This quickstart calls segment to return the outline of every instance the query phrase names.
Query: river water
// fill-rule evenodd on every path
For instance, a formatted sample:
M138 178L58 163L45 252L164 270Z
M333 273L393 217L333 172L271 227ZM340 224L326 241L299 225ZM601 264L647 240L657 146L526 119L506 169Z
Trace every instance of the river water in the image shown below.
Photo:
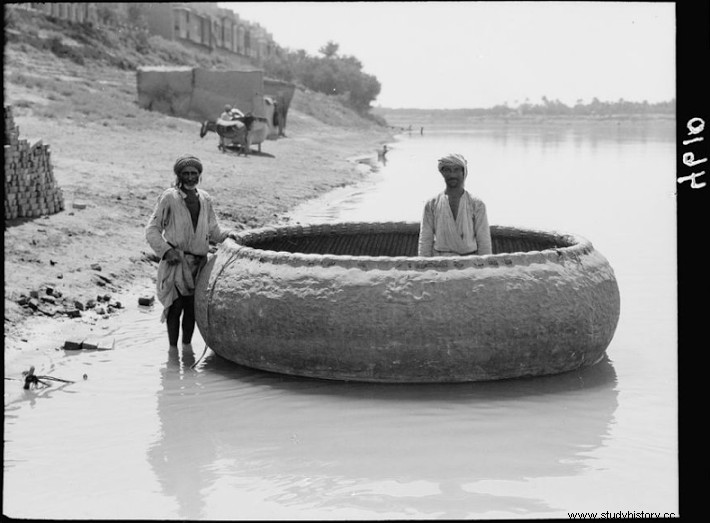
M461 152L469 161L468 189L486 201L490 223L572 232L589 238L615 269L621 296L621 319L604 361L593 367L556 376L485 383L438 385L393 385L331 382L276 375L240 367L215 356L196 335L191 349L169 350L158 307L128 307L119 325L96 327L116 348L105 351L54 351L41 372L77 382L24 392L16 382L6 381L3 514L15 517L63 519L513 519L566 518L570 512L678 513L675 155L673 123L666 128L617 123L590 127L555 126L430 128L398 136L386 158L366 180L294 209L290 221L418 221L424 201L444 188L435 168L437 158L449 152Z

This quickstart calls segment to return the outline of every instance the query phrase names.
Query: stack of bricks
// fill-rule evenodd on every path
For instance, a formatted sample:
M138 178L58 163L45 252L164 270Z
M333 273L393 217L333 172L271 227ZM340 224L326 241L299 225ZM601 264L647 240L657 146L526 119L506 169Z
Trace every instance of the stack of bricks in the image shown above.
M11 219L27 217L35 217L55 213L64 209L64 202L63 195L54 178L50 157L49 145L42 144L41 140L31 146L27 141L19 139L19 129L14 123L11 107L5 105L5 140L4 151L5 173L5 219Z

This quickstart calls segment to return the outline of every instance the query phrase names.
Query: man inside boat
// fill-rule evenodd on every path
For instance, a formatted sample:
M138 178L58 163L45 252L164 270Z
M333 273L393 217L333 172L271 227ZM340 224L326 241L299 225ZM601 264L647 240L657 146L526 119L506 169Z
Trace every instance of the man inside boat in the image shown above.
M492 242L485 204L463 188L468 173L466 159L461 154L450 154L438 160L438 169L445 182L445 190L426 202L421 222L418 246L418 256L459 256L492 254Z
M211 242L220 243L228 237L235 237L238 231L225 229L218 223L210 194L197 187L204 167L197 157L187 154L178 158L174 164L175 184L163 192L157 203L145 229L146 241L160 259L157 278L157 296L164 308L161 321L166 322L170 346L177 347L180 327L182 326L182 345L190 345L195 326L194 291L198 274L205 262Z

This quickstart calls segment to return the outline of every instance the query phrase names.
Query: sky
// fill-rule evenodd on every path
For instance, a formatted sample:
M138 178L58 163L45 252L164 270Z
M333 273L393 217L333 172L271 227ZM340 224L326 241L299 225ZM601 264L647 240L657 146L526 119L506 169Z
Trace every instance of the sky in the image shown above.
M675 99L675 3L669 2L463 2L219 2L219 6L233 10L246 20L258 23L269 32L279 46L293 50L303 49L314 57L329 40L339 44L339 54L355 56L363 65L363 71L376 77L381 85L381 93L372 105L390 108L483 108L505 103L514 107L526 102L541 103L542 96L573 106L578 100L588 104L593 98L614 102L622 98L628 101L655 103Z

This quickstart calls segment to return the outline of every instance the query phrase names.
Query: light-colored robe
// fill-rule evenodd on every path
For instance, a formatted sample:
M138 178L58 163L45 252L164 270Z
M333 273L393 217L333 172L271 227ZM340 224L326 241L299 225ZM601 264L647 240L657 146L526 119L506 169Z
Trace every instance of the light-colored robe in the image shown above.
M158 269L157 284L157 296L164 308L161 320L165 321L168 309L178 295L178 291L183 295L193 295L196 277L203 265L208 252L210 240L218 244L227 237L229 230L222 229L217 220L211 198L207 192L197 188L197 194L200 201L200 209L196 229L193 225L190 212L184 200L187 196L182 190L173 187L168 189L161 194L145 229L146 239L152 249L161 259ZM162 258L172 245L177 250L181 260L180 264L170 265Z
M418 249L418 256L440 256L474 254L480 255L492 254L492 245L489 226L485 204L479 199L471 195L467 190L460 199L456 220L450 208L448 196L443 192L426 202L421 222Z

